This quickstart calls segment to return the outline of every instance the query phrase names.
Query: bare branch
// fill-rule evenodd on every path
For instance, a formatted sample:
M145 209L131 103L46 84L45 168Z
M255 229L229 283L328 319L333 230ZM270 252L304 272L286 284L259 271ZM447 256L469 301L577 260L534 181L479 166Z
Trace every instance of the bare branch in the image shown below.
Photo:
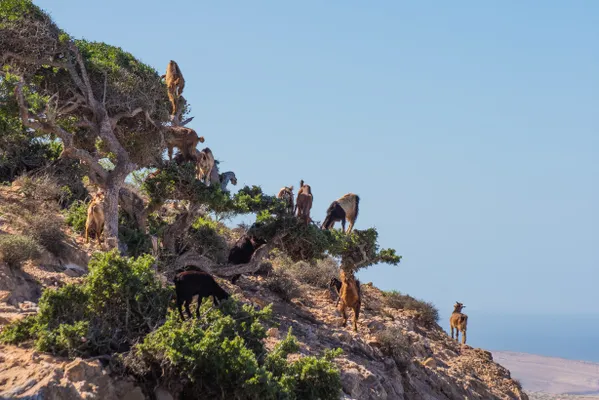
M5 63L8 59L13 58L18 60L22 62L34 65L47 65L59 68L66 68L65 63L53 61L46 60L42 61L36 58L32 58L20 55L10 52L5 52L2 56L2 62Z
M90 153L84 150L73 147L73 135L59 126L50 123L37 120L30 117L28 109L25 103L23 92L23 82L21 81L15 86L15 94L19 109L21 119L23 124L27 127L47 133L56 134L62 140L64 148L62 156L79 159L89 166L101 179L107 179L108 173L93 157Z
M78 65L81 72L81 77L85 86L86 90L85 92L87 96L89 104L95 108L97 101L93 93L92 87L83 58L81 54L75 44L71 42L71 49L75 54Z
M187 119L182 122L179 126L185 127L183 126L185 126L189 123L195 118L193 117L191 117Z
M134 117L141 112L143 112L143 110L140 106L133 111L128 113L120 113L115 116L111 118L111 122L113 129L117 125L120 119L125 118L130 118Z

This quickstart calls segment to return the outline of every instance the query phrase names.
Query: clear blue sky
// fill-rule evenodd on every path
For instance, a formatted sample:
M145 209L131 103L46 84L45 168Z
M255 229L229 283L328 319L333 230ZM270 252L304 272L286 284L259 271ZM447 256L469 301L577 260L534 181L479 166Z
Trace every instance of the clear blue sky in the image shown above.
M311 185L314 195L313 218L321 221L330 202L351 190L363 199L356 228L378 227L381 245L396 248L404 257L399 267L375 266L361 273L363 282L372 281L382 289L395 289L433 302L446 314L457 299L475 313L599 313L599 1L504 1L500 2L376 1L215 1L123 1L39 0L35 3L51 13L58 25L73 35L119 46L162 72L171 58L178 62L186 78L185 95L196 118L190 126L203 135L225 170L235 170L241 184L257 184L272 194L284 185L298 185L301 178Z

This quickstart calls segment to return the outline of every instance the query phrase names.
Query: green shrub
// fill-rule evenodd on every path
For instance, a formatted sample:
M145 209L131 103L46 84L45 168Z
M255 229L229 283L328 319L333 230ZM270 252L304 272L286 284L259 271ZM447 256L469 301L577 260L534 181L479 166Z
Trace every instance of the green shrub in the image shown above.
M224 236L227 230L225 226L207 217L199 217L194 223L188 233L184 241L187 247L195 249L198 253L207 257L218 263L222 263L226 262L228 255L228 246Z
M258 312L249 305L241 305L233 300L228 300L219 308L210 308L207 301L202 306L202 318L182 321L175 312L170 313L165 324L150 334L124 358L124 365L142 381L165 386L182 398L255 399L338 399L341 387L339 372L331 361L340 351L329 352L323 358L304 357L294 362L287 362L287 356L298 349L297 342L290 332L285 340L279 343L272 352L267 354L261 341L265 336L265 328L261 324L270 318L270 306Z
M397 327L390 327L392 328L387 328L380 331L376 332L376 340L380 343L383 354L392 357L400 370L405 370L411 361L410 344L407 338L403 334L401 328Z
M2 234L0 237L0 260L5 262L12 268L19 268L24 261L35 259L40 256L40 247L34 239L28 236L22 235Z
M28 316L18 320L5 327L0 332L0 343L11 344L16 344L24 342L32 338L36 327L37 320L35 316Z
M408 295L403 295L397 291L392 291L388 292L383 292L385 303L390 307L398 309L413 310L419 312L421 321L430 326L438 322L439 318L439 313L436 307L431 303L416 299Z
M75 232L80 233L84 232L87 217L87 213L88 203L84 202L80 200L76 200L78 201L73 202L70 207L66 210L65 215L65 221L68 225L72 227Z
M56 290L46 288L39 302L39 310L30 336L36 340L36 347L42 351L47 351L57 355L82 356L105 354L126 350L134 343L158 326L165 317L169 301L172 296L171 289L164 289L152 269L153 259L149 256L140 257L136 259L120 257L116 251L95 254L89 264L89 273L82 284L66 285Z

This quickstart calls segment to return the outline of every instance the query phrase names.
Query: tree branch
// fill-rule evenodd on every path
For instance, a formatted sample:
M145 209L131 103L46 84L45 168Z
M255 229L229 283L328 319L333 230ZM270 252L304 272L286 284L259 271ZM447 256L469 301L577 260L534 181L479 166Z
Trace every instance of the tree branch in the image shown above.
M29 64L38 65L42 64L43 65L48 65L53 67L62 68L66 68L66 64L64 63L52 61L39 61L41 60L20 55L10 52L5 52L2 56L2 62L5 63L7 59L11 58L18 59L18 60Z
M90 153L84 150L73 147L73 135L64 129L57 125L37 120L30 117L28 109L25 103L23 92L23 83L21 80L15 87L15 94L19 109L21 119L24 126L47 133L56 134L62 140L64 148L62 156L79 159L89 166L101 179L106 179L108 174L106 170L94 159Z
M132 118L143 111L143 110L140 106L133 111L131 112L126 112L120 113L115 116L111 118L111 122L113 129L117 125L120 119L125 118Z

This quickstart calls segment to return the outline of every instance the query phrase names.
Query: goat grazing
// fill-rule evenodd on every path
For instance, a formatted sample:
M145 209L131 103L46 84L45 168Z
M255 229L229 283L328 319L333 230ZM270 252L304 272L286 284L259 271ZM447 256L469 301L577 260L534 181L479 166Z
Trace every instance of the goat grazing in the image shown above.
M227 186L230 181L235 187L237 184L237 179L234 172L230 171L220 174L219 177L220 181L221 189L224 192L228 192Z
M228 263L233 265L249 263L255 251L262 245L266 243L266 241L262 239L259 239L254 236L249 234L245 234L240 238L238 240L229 252Z
M334 225L337 221L341 221L343 230L345 232L345 227L346 219L349 223L347 233L351 232L353 228L359 212L359 205L360 197L352 193L348 193L335 201L329 206L325 220L322 226L323 229L332 229Z
M197 157L198 169L198 179L203 182L208 186L210 186L210 180L212 171L215 167L215 160L210 148L206 148L199 152Z
M194 296L198 294L196 314L199 319L199 311L203 298L212 296L214 305L218 304L221 300L225 300L229 298L229 294L219 286L211 275L203 271L191 270L187 270L176 275L174 280L177 305L178 310L182 319L185 320L182 309L184 305L189 318L193 318L189 308Z
M356 280L352 272L346 272L341 268L340 275L341 287L339 291L339 295L338 310L341 314L343 318L343 322L342 326L346 326L348 317L346 311L347 307L352 308L354 312L353 325L354 329L357 333L357 322L359 315L361 304L361 293L359 280Z
M454 306L454 310L450 318L451 336L453 340L454 336L454 327L456 330L456 335L455 339L459 342L459 333L462 332L462 344L466 344L466 336L468 316L461 312L463 308L466 308L463 304L456 301L456 303Z
M89 243L89 235L90 231L93 231L99 244L101 243L101 235L103 231L105 220L103 200L104 200L104 192L98 191L91 201L88 207L87 213L87 217L85 229L85 239L86 243Z
M284 186L286 187L281 188L277 195L277 198L282 200L285 202L286 206L286 212L289 214L293 214L294 210L294 206L293 191L294 187L293 186L289 187Z
M310 211L312 207L313 200L313 196L311 192L311 188L309 185L305 185L303 180L301 180L296 202L295 208L297 211L297 217L303 220L307 226L311 220L310 215Z

